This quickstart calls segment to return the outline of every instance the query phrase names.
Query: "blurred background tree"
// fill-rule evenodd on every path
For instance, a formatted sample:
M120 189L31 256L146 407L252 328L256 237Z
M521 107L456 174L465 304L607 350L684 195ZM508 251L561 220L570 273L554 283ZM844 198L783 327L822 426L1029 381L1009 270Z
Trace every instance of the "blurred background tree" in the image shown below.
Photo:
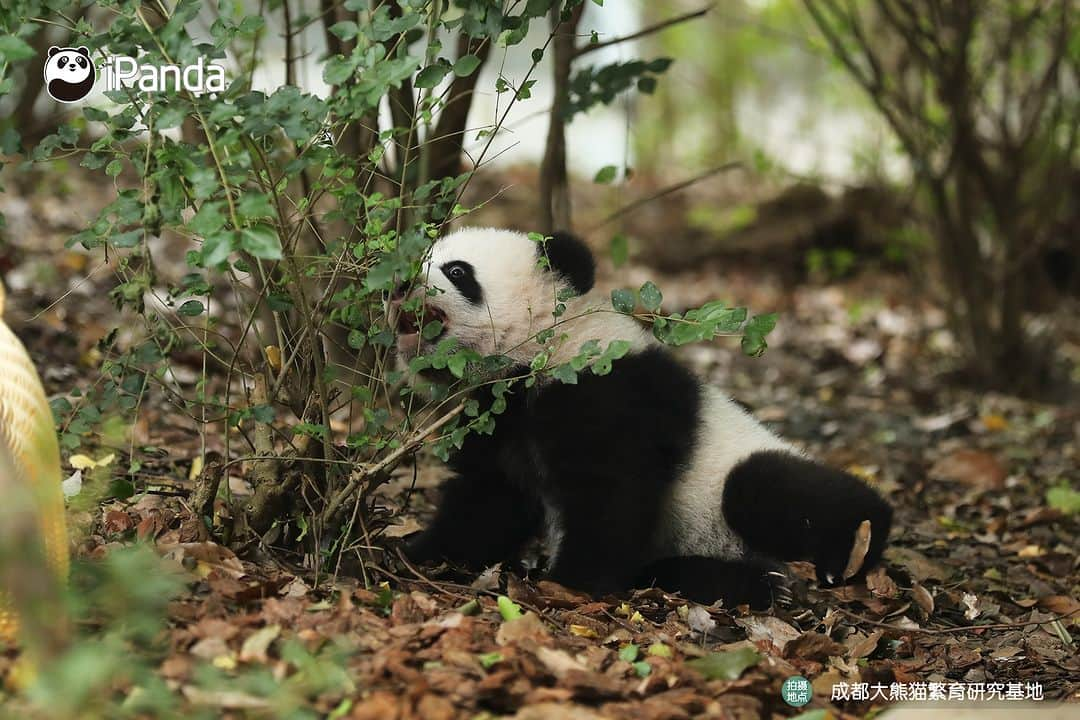
M1042 384L1048 352L1025 334L1023 316L1047 253L1068 242L1076 250L1075 208L1077 179L1077 135L1080 130L1080 38L1072 0L1019 2L907 0L844 1L804 0L805 6L837 58L887 120L908 159L921 203L931 218L952 326L965 349L969 372L982 384L1009 389Z
M750 183L803 184L782 208L788 222L786 237L762 236L762 194L741 190L746 207L688 206L688 221L713 231L707 250L797 248L810 264L846 269L850 256L823 256L819 232L807 248L790 244L802 214L815 224L833 214L813 215L828 199L807 190L808 185L860 204L872 199L853 229L866 249L866 209L874 214L884 196L892 210L875 228L918 275L930 260L940 270L938 286L962 355L963 377L982 386L1032 392L1050 384L1053 326L1030 322L1033 313L1056 307L1059 297L1076 292L1078 273L1077 158L1080 42L1075 3L1068 0L938 2L934 0L740 0L714 6L702 22L678 26L654 39L666 52L680 58L653 104L642 106L636 122L634 150L639 171L661 172L670 167L706 168L724 159L744 158L760 173ZM648 12L670 13L666 3ZM697 249L681 248L695 262ZM875 189L852 196L852 188Z

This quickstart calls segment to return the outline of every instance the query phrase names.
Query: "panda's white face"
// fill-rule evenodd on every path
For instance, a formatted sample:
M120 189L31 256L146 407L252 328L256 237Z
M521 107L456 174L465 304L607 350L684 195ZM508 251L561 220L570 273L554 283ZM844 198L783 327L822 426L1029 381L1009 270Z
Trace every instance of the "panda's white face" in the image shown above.
M400 304L408 298L397 298L390 304L398 332L397 347L399 357L406 361L420 354L429 354L443 337L454 336L462 346L484 355L502 355L519 364L528 364L541 348L537 341L537 333L557 325L557 333L563 340L547 346L556 362L564 362L577 353L584 341L596 338L605 344L615 339L630 340L635 348L648 344L650 336L629 317L613 312L606 297L590 294L566 300L566 309L558 319L553 316L560 294L572 286L569 277L541 266L539 245L522 232L492 228L464 228L437 240L433 247L423 275L424 286L413 290L409 298L424 297L420 315L425 323L437 320L443 324L442 334L427 341L418 334L419 319L408 312L400 312ZM585 291L592 285L592 260L584 246L580 246L589 263Z
M418 333L416 319L404 312L398 320L398 352L406 360L419 354L430 352L444 335L453 335L464 346L483 355L504 354L511 356L546 324L550 326L559 284L558 276L539 268L536 244L525 233L489 228L468 228L447 235L434 244L422 278L424 287L414 290L410 297L422 296L427 289L434 291L425 297L421 314L425 322L437 320L443 323L443 334L431 340L423 340Z
M46 82L58 80L74 85L80 84L93 74L94 70L86 48L54 48L47 62L44 70Z

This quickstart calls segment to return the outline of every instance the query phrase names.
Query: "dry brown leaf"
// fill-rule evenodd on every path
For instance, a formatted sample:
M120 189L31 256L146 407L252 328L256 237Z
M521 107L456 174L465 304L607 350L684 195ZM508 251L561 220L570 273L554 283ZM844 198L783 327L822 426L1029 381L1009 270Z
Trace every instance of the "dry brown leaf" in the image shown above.
M868 588L872 594L878 597L889 598L894 598L899 597L900 592L898 586L885 571L884 567L879 566L869 573L866 578L866 583Z
M428 693L421 697L416 706L416 715L425 720L453 720L456 716L456 712L453 704L446 698L432 693Z
M924 582L929 579L946 580L950 578L952 573L944 566L911 548L899 546L893 546L886 549L885 554L890 563L902 566L911 576L915 581Z
M230 690L205 690L193 685L185 685L182 689L183 694L192 704L229 709L266 709L272 706L269 700L238 691Z
M573 635L580 637L591 638L595 638L599 637L599 633L591 627L585 625L571 624L569 627L569 632Z
M846 652L846 648L822 633L812 632L807 632L788 642L783 651L784 658L794 658L824 661L833 656L841 656Z
M254 632L245 639L242 645L239 656L240 661L244 662L265 664L268 659L267 652L271 644L280 636L281 625L273 624L264 627Z
M914 600L924 611L928 615L932 614L935 606L933 597L927 589L916 581L912 589L911 593Z
M843 577L845 580L851 578L861 570L871 542L872 532L871 524L869 520L865 520L861 522L856 531L853 545Z
M217 569L232 577L237 578L243 577L246 573L241 562L232 550L212 542L193 542L189 543L162 544L158 546L165 557L169 558L194 571L201 577L207 577L211 571Z
M753 615L743 618L736 618L735 622L747 632L748 639L754 643L765 643L774 647L778 653L782 654L787 644L800 636L800 631L791 625L774 616L758 616Z
M1038 603L1039 607L1057 615L1068 617L1068 622L1075 624L1080 625L1080 601L1069 596L1061 595L1054 595L1039 599Z
M527 613L518 618L503 622L496 633L496 643L501 646L513 643L538 643L545 642L550 639L550 634L538 616L534 613Z
M386 527L383 532L383 536L390 538L400 538L405 537L421 530L422 526L414 516L407 516L400 524L392 524Z
M353 720L398 720L401 716L401 700L393 694L385 691L376 691L369 697L355 704L349 717Z
M591 709L584 706L552 702L544 702L529 705L520 709L512 718L516 720L610 720L611 715L602 715Z
M1003 489L1008 472L1004 465L991 453L981 450L965 448L957 450L939 460L931 467L929 474L932 479L957 482L981 489Z
M575 670L586 673L591 673L586 666L571 656L566 651L538 645L533 652L539 661L557 678L563 678L568 673Z
M879 641L883 635L883 630L876 630L867 637L857 640L849 645L850 649L848 655L852 660L869 656L876 648Z

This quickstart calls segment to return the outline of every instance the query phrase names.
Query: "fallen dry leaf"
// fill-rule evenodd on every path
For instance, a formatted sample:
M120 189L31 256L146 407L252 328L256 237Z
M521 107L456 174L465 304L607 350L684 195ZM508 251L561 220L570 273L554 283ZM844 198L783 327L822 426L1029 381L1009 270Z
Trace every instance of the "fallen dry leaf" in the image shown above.
M747 631L748 639L755 644L762 643L775 649L777 653L782 655L788 643L798 638L801 634L799 630L775 616L762 616L753 615L743 618L736 618L735 623Z
M874 596L886 598L894 598L899 597L900 592L898 586L886 572L884 566L879 566L867 574L866 581L867 587Z
M869 520L863 520L858 527L856 531L853 545L843 577L845 580L851 578L861 570L868 550L871 542L872 532L871 524Z
M933 597L926 588L917 582L915 582L912 589L911 593L914 600L924 611L928 615L932 614L935 606Z
M822 633L808 632L786 643L783 652L784 658L794 658L824 661L833 656L839 656L845 654L846 648Z
M998 490L1003 488L1008 474L1004 465L992 453L975 449L959 449L937 461L931 468L929 472L930 477L937 480L959 482L976 488Z
M496 643L501 646L513 643L542 643L550 639L550 633L539 617L534 613L526 613L519 618L502 622L496 634Z
M876 630L869 635L855 641L848 645L849 649L848 656L853 659L863 658L869 656L876 648L883 634L883 630Z

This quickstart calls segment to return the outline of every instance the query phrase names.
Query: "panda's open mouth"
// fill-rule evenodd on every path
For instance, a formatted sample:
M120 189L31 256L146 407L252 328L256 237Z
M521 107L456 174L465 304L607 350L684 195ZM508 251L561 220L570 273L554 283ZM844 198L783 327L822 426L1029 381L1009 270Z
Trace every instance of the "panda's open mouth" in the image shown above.
M445 313L432 305L426 305L422 310L421 314L403 310L399 312L396 323L397 332L399 336L419 335L422 325L429 325L433 322L437 321L441 323L442 327L439 333L431 339L440 339L447 331L447 319Z

